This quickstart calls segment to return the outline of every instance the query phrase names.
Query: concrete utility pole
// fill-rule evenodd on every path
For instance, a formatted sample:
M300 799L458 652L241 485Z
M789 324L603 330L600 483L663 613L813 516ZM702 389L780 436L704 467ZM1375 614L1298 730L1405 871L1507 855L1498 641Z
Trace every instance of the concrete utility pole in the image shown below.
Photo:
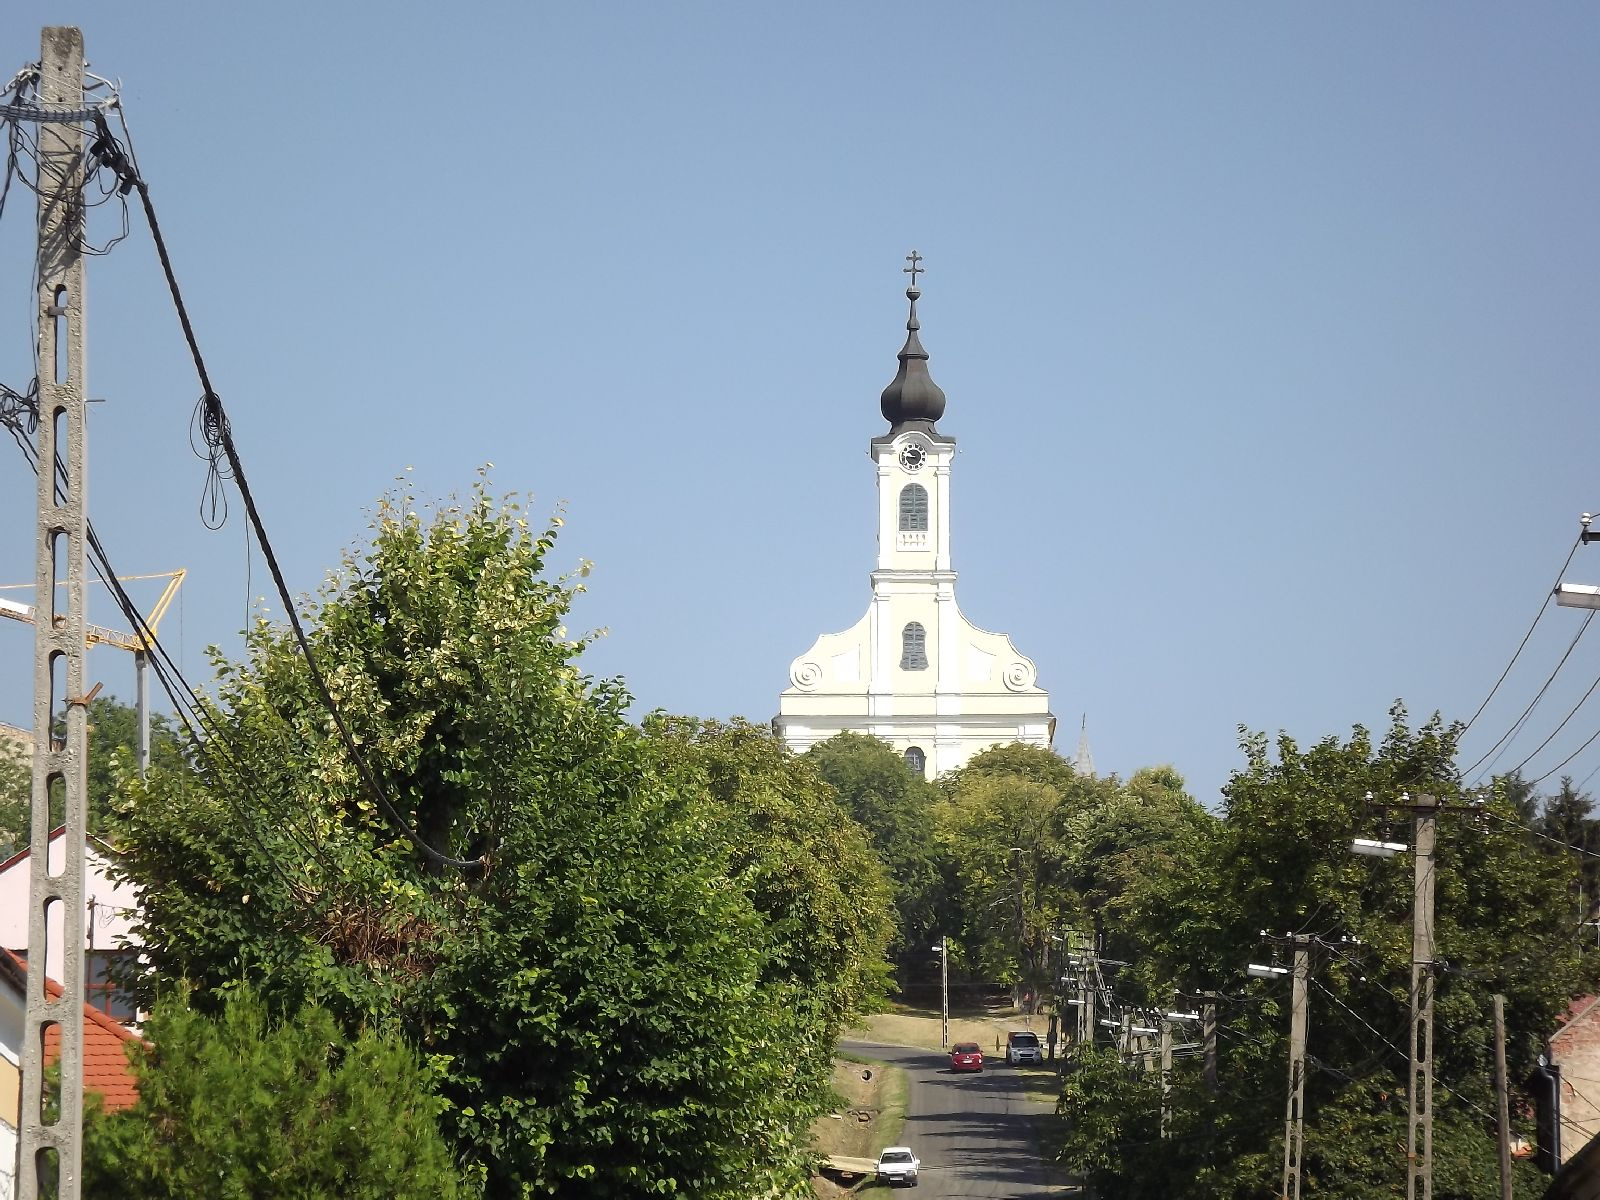
M1208 1091L1215 1096L1219 1091L1218 1064L1217 1048L1218 1044L1217 1006L1215 993L1204 993L1202 1011L1203 1072L1205 1085Z
M1293 935L1294 955L1290 1045L1289 1088L1286 1113L1285 1150L1282 1200L1299 1200L1301 1193L1301 1176L1303 1149L1305 1066L1308 1018L1308 989L1310 966L1310 946L1313 939L1306 935Z
M1497 1102L1497 1122L1501 1200L1513 1200L1507 1073L1505 1043L1504 996L1496 993L1493 997L1495 1054L1495 1079Z
M1419 795L1409 804L1414 817L1414 896L1408 1091L1409 1107L1407 1150L1409 1162L1407 1200L1432 1200L1433 1121L1433 1019L1435 984L1433 935L1436 828L1438 803L1434 796Z
M1172 1087L1173 1049L1173 1021L1163 1014L1160 1026L1160 1063L1162 1099L1160 1126L1160 1138L1170 1138L1171 1114L1172 1109L1170 1096Z
M948 1049L950 1044L949 1033L949 980L948 957L948 935L942 935L939 949L941 964L941 1044L944 1049Z
M1024 989L1029 985L1031 972L1027 954L1024 919L1023 870L1023 847L1012 847L1011 851L1015 864L1015 882L1016 898L1015 903L1019 959L1019 963Z
M1084 985L1080 990L1081 1004L1079 1008L1080 1020L1079 1042L1084 1045L1092 1045L1095 1039L1097 1030L1096 1017L1096 1008L1097 990L1091 977L1089 965L1084 965L1083 972Z
M87 741L85 567L87 516L84 221L83 38L76 27L48 27L43 30L40 84L37 313L39 390L36 593L40 619L36 620L28 962L22 1082L19 1200L40 1200L43 1174L55 1166L58 1200L80 1200L81 1180L84 973L84 860ZM60 1067L59 1116L45 1123L44 1036L51 1025L57 1029ZM51 927L61 921L61 995L51 1000L45 989ZM53 848L49 840L51 795L63 799L65 832ZM63 707L64 737L57 739L52 731L58 704ZM65 611L58 611L58 582L65 582ZM52 873L49 861L58 850L62 866Z

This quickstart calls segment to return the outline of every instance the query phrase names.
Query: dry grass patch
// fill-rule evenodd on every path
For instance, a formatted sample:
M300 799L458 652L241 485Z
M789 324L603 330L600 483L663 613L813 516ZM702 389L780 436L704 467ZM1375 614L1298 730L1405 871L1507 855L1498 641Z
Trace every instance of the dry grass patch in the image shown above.
M939 1010L897 1004L889 1011L867 1016L845 1036L856 1039L923 1048L938 1052L946 1047L941 1046L941 1016ZM1036 1016L1030 1020L1005 1009L975 1009L951 1013L949 1021L949 1039L951 1045L961 1042L976 1042L987 1056L1003 1057L1007 1030L1032 1028L1043 1036L1049 1018Z

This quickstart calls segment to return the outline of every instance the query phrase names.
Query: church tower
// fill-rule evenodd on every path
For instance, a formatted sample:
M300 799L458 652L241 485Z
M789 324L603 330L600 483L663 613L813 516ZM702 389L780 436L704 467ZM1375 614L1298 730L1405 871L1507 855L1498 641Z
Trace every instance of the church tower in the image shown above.
M1017 741L1048 748L1056 725L1032 661L1020 654L1006 635L979 630L957 608L951 552L951 478L956 442L935 427L945 413L946 396L930 376L917 313L919 254L910 254L907 335L894 379L882 393L880 408L890 428L869 442L877 480L877 565L871 576L872 600L868 612L850 631L824 635L790 667L791 686L782 693L774 729L796 753L845 730L878 736L900 751L912 767L931 777L961 766L982 748Z

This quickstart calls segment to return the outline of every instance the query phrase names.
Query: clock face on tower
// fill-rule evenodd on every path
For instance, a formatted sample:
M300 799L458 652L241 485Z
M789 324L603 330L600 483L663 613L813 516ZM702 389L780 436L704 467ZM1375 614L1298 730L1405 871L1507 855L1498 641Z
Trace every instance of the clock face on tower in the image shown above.
M926 453L922 447L915 443L908 443L899 451L898 460L901 466L909 472L914 472L919 470L926 460Z

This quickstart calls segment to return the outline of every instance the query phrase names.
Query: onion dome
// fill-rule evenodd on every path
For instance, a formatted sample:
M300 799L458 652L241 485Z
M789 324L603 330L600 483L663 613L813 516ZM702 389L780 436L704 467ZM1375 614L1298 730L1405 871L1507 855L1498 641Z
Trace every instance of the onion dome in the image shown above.
M929 358L920 341L916 303L922 293L915 286L915 272L922 270L915 264L921 259L914 251L911 256L913 285L905 291L911 306L907 323L908 335L904 346L898 354L899 368L895 377L881 395L881 411L895 432L911 424L931 430L934 423L945 413L946 395L930 377L927 365Z

